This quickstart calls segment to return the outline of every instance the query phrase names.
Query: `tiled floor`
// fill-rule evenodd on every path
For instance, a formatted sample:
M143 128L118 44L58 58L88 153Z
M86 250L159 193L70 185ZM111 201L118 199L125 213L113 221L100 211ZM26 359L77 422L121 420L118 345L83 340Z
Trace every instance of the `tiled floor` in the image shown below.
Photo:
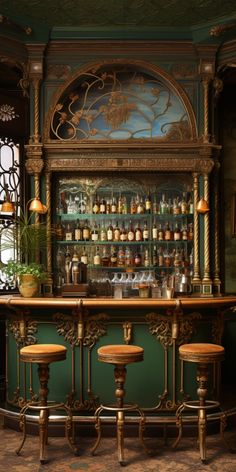
M80 455L74 457L64 438L49 438L48 454L49 462L44 465L39 464L38 436L28 436L21 454L17 456L15 452L21 437L21 433L11 430L0 425L0 471L15 472L71 472L75 471L92 472L116 472L121 470L121 466L117 461L116 442L114 438L102 438L100 445L95 456L91 456L90 452L94 442L94 438L77 438ZM221 442L219 435L210 435L207 439L207 465L201 463L196 438L183 438L176 450L171 448L172 439L168 439L168 445L164 445L163 440L159 438L151 438L146 440L147 446L153 450L152 455L147 456L137 439L133 437L125 438L125 457L127 464L125 468L129 472L196 472L236 472L236 455L230 453ZM236 431L232 430L226 433L226 436L236 448Z

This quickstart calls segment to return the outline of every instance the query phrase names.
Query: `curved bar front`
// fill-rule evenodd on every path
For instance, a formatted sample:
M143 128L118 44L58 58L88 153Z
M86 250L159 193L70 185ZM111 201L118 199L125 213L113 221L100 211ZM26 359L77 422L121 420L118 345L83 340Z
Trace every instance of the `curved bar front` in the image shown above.
M227 336L223 335L230 328L230 333L234 322L234 307L236 307L236 296L229 296L202 298L143 299L85 298L26 298L16 295L0 296L0 319L5 322L6 343L5 398L2 408L5 418L18 414L21 407L28 399L37 397L37 375L33 367L20 362L19 353L22 346L39 343L52 343L64 345L67 349L67 359L58 365L53 366L51 373L49 399L62 402L73 408L74 414L83 422L92 421L94 411L100 403L111 403L114 399L114 391L111 379L107 380L107 371L97 359L97 350L100 346L108 344L135 344L144 348L144 362L133 366L129 373L126 389L127 401L135 402L144 410L147 420L154 421L171 422L175 421L175 413L181 401L186 397L195 398L195 374L193 365L186 368L183 362L179 360L178 351L180 345L192 342L211 342L217 344L225 343L227 368ZM212 375L212 399L220 395L220 367L214 364Z

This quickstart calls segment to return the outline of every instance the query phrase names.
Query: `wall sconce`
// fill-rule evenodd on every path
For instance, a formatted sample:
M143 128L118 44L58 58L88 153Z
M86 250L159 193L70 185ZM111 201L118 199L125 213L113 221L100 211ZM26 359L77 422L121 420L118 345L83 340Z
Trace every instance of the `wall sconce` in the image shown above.
M198 202L196 206L196 211L199 213L203 214L207 213L210 209L208 204L206 200L202 198L198 201Z

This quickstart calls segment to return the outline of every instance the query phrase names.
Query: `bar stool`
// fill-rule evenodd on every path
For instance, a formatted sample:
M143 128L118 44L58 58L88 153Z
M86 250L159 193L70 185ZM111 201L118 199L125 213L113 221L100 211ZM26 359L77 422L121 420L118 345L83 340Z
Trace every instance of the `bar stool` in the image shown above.
M48 402L48 394L49 364L53 362L65 360L67 351L65 346L53 344L37 344L23 347L20 351L20 357L21 361L31 363L38 363L38 374L40 386L39 391L39 401L30 400L23 406L20 412L20 427L23 431L23 439L16 453L19 454L24 444L26 437L26 411L29 409L39 411L39 432L40 454L40 462L43 464L47 462L45 448L48 438L48 424L50 412L51 409L59 409L63 408L67 412L67 416L65 424L65 430L67 439L70 447L76 455L78 450L74 448L70 435L72 427L72 415L69 408L64 403Z
M176 411L177 423L179 431L178 436L172 447L176 447L182 436L182 414L185 408L193 409L198 412L198 437L201 461L206 462L206 430L207 418L206 411L212 409L219 407L220 403L214 400L206 400L208 389L207 391L208 377L208 365L211 364L222 361L224 358L224 348L220 345L205 343L193 343L191 344L185 344L179 347L179 356L181 360L196 363L197 365L197 377L198 387L197 391L198 399L197 401L184 401Z
M143 438L145 419L144 414L137 404L125 404L124 399L125 393L124 386L126 378L126 365L129 364L142 361L144 352L143 348L131 345L106 345L98 349L98 359L99 361L114 365L114 374L116 386L115 394L116 398L116 405L100 405L95 412L95 426L97 433L97 440L91 452L93 455L101 440L101 424L100 415L102 411L116 412L117 443L118 457L119 465L125 465L124 458L124 434L125 412L130 411L136 411L140 414L139 429L139 437L145 450L148 452L144 443Z

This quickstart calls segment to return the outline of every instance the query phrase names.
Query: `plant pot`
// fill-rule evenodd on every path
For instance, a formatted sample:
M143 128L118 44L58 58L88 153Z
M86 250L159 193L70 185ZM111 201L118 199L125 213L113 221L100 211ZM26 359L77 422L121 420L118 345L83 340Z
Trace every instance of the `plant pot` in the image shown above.
M28 297L30 298L35 297L39 295L39 281L37 277L31 274L24 274L19 276L18 285L19 291L23 297Z

